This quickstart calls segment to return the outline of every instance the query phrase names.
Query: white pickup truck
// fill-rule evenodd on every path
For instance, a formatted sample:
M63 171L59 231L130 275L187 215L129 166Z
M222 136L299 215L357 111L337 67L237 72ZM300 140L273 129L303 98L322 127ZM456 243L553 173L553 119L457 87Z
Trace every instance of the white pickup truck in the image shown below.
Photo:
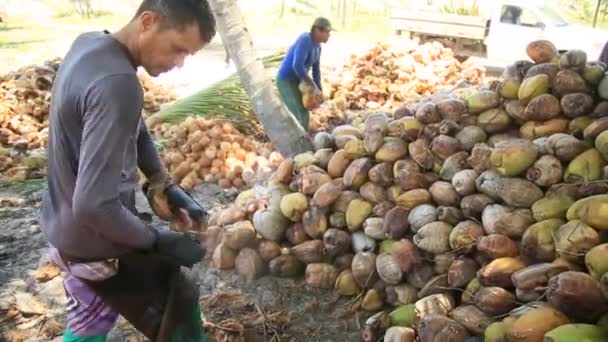
M470 16L440 13L426 10L393 10L391 17L391 26L397 35L408 35L412 38L418 37L422 40L436 40L453 49L458 54L464 56L482 56L498 63L506 63L527 58L525 51L526 45L533 40L546 39L552 41L559 50L580 49L586 51L591 61L597 59L608 36L605 32L586 27L570 24L552 8L545 3L532 0L493 1L485 16Z

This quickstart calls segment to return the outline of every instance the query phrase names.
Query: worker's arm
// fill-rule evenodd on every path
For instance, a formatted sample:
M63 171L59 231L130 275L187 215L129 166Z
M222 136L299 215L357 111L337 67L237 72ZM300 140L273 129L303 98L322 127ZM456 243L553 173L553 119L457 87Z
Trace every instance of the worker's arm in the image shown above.
M126 171L124 167L124 159L128 148L132 147L133 142L132 138L136 138L137 121L140 115L136 97L141 95L133 94L139 87L137 76L130 74L121 74L108 76L95 82L85 93L81 104L86 110L82 119L83 128L76 184L73 196L73 214L77 221L95 230L101 235L118 244L133 248L147 249L153 247L156 235L145 223L123 206L119 198L121 184Z
M162 161L144 120L140 118L141 122L137 145L138 167L147 178L149 178L154 175L162 174L166 174L167 172Z
M320 67L320 61L318 60L313 64L312 69L313 79L319 90L322 90L321 74Z
M313 47L312 40L307 37L309 36L305 36L298 39L296 43L295 50L292 67L294 71L299 79L313 85L315 84L308 74L308 70L306 69L305 62Z

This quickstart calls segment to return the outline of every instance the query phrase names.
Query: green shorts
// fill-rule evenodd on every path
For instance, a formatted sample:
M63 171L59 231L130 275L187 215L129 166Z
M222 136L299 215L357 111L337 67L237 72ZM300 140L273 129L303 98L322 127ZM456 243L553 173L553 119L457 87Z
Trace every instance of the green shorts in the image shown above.
M295 117L307 133L309 126L309 112L303 105L301 92L298 87L300 81L294 80L287 80L277 79L277 86L283 102L289 110Z

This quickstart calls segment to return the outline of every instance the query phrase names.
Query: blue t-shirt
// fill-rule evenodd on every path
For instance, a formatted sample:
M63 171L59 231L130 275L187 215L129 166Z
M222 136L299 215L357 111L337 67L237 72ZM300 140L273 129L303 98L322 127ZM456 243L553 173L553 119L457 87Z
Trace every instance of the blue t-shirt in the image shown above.
M318 88L322 90L321 83L320 62L321 48L320 44L314 42L310 33L307 32L300 35L297 40L289 49L278 71L277 78L284 80L302 80L307 75L309 70L312 68L313 79Z

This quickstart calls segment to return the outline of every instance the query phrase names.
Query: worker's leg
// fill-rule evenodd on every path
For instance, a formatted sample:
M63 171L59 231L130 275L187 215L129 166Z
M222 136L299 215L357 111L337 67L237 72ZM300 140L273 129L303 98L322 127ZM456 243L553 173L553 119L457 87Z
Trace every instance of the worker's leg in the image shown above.
M277 86L281 97L284 103L289 110L306 131L308 130L309 122L309 113L303 105L302 100L302 95L298 87L297 81L285 80L277 79Z
M172 264L164 257L151 254L133 254L120 258L119 269L117 275L103 282L89 282L93 289L103 298L105 302L118 312L138 330L151 340L157 342L198 342L205 341L198 303L199 294L198 288L185 274L180 268Z
M115 273L115 270L110 267L105 269L103 263L91 265L82 268L82 265L74 264L67 265L61 258L56 249L51 249L51 260L62 269L64 278L63 281L64 288L68 301L66 311L66 328L63 338L63 342L102 342L106 341L107 336L114 326L118 318L118 313L109 306L82 280L75 275L91 278L99 277L104 278Z

